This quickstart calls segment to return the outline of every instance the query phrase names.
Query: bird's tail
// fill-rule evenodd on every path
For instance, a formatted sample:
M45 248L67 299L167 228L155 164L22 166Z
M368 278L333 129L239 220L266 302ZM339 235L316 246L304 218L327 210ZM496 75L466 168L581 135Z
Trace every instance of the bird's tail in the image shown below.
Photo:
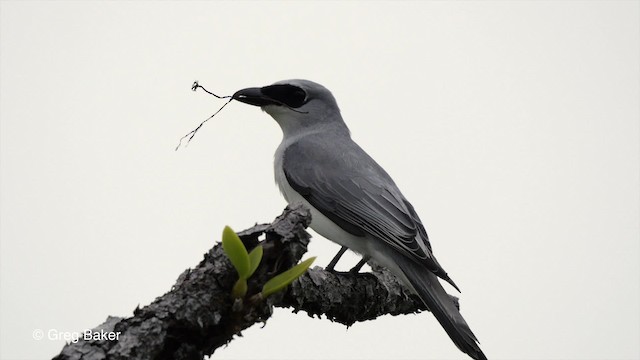
M426 268L413 261L402 257L395 259L396 263L417 294L424 302L458 348L475 360L488 360L479 347L477 339L460 313L456 305L451 298L446 292L434 274Z

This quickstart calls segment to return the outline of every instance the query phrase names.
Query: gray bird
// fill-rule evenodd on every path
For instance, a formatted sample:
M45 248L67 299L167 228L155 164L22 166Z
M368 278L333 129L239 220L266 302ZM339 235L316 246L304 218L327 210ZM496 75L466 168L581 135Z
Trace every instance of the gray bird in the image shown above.
M331 263L332 268L346 247L362 255L364 261L370 258L388 269L421 298L459 349L474 359L486 359L475 336L450 297L439 282L438 277L457 287L436 259L424 227L413 207L400 191L390 176L352 139L332 93L322 85L306 80L284 80L268 86L239 90L231 97L235 100L259 107L277 121L283 132L283 139L275 154L275 178L280 190L289 204L301 203L311 210L312 220L310 227L321 235L344 247Z

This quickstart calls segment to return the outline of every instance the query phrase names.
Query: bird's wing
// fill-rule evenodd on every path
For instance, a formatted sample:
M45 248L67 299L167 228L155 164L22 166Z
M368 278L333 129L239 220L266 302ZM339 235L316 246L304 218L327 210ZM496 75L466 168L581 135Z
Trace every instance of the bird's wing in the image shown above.
M326 143L319 139L307 138L291 145L284 151L283 168L286 179L291 187L300 194L315 208L347 232L357 236L370 235L383 241L409 258L426 265L437 275L451 282L446 274L433 255L425 229L410 203L404 197L388 174L363 150L349 139L339 143L338 148L326 149Z

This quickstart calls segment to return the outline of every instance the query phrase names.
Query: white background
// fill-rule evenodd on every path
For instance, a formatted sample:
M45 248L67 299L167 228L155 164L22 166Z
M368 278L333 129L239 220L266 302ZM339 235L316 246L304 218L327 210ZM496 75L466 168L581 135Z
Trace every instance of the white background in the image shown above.
M425 221L438 259L462 288L461 309L490 359L636 359L640 357L639 180L639 5L638 1L480 2L238 2L0 2L1 195L0 359L50 358L62 348L64 340L33 340L33 330L81 331L103 322L107 315L130 316L137 305L143 306L168 290L182 271L197 264L227 224L238 230L272 220L286 206L273 181L272 155L282 135L276 123L259 109L235 102L205 125L188 147L173 151L179 139L224 103L189 87L196 78L210 90L228 95L239 89L291 78L308 78L331 88L355 139L389 172ZM256 326L213 355L218 359L465 359L430 314L380 318L350 328L278 309L264 328ZM324 267L338 247L316 236L309 251ZM354 256L341 267L349 268L357 260Z

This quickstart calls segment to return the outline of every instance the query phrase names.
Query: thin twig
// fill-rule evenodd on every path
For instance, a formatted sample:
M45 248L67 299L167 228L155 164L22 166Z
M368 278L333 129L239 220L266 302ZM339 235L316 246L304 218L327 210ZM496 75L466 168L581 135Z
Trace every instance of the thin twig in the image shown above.
M179 141L179 143L175 149L176 152L181 145L183 140L188 137L186 147L193 138L197 132L205 123L216 115L228 104L233 100L232 96L220 96L213 93L204 88L203 86L199 85L198 81L195 81L192 85L192 90L195 91L199 88L202 88L204 91L213 96L220 99L224 99L229 98L229 100L224 104L212 115L203 121L193 130L182 137Z

